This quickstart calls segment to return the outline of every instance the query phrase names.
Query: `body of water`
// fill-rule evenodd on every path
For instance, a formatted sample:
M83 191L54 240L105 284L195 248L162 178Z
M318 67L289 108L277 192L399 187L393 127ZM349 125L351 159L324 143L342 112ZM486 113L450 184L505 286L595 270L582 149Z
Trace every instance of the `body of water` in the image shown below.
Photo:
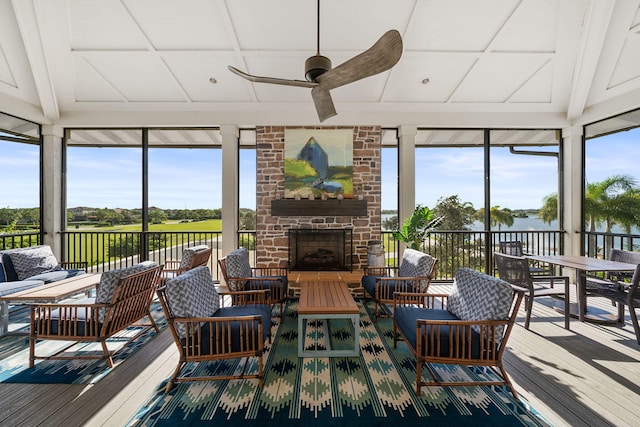
M557 230L558 226L557 220L555 220L550 223L545 223L543 220L536 216L530 216L525 218L516 217L512 226L509 227L504 225L501 226L500 230L495 229L494 231L508 231L545 230ZM477 221L469 228L473 231L482 231L484 228L482 222ZM625 231L620 227L615 224L612 228L612 233L625 233ZM387 219L396 215L393 214L383 214L382 219L383 223ZM631 231L634 234L640 234L640 229L634 227ZM604 226L595 230L598 231L604 231Z

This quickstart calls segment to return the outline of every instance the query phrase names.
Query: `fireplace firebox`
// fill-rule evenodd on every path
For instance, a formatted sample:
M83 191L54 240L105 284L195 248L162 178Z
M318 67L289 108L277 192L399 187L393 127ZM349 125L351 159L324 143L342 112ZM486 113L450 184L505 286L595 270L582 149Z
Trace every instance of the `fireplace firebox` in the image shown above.
M351 270L352 266L347 262L353 250L352 228L336 229L311 229L299 228L289 230L288 235L289 262L290 270L295 271L342 271Z

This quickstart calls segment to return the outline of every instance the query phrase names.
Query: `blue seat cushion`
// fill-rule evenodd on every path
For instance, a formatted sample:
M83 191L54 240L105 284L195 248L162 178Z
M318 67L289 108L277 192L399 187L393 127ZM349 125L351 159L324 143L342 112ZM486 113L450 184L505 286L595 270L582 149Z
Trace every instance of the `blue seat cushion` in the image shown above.
M44 282L40 280L25 280L21 281L0 282L0 296L3 296L40 286L44 285Z
M263 281L258 281L254 280L249 282L245 285L245 290L260 289L262 290L267 289L271 291L271 295L275 295L274 290L280 289L280 283L282 283L282 291L283 295L287 295L288 291L288 280L287 276L259 276L259 278L266 279Z
M460 320L457 316L444 309L430 309L411 306L403 306L395 308L394 319L398 327L402 332L405 338L412 348L417 351L416 347L417 337L416 335L418 319L429 320ZM451 357L455 355L449 354L449 338L450 328L447 326L440 326L440 346L439 357ZM472 358L479 358L480 352L480 338L478 333L472 330ZM426 345L423 349L422 356L429 355L429 340L422 340Z
M386 280L384 285L389 288L390 293L388 294L392 296L395 291L405 292L414 291L410 286L408 286L409 282ZM376 280L380 277L385 277L383 276L363 276L361 282L365 290L373 297L375 297L375 290Z
M271 318L272 312L270 306L263 304L254 305L222 307L215 313L213 317L251 316L258 315L262 317L263 331L262 341L266 340L271 328ZM195 339L204 338L201 343L200 342L202 354L215 354L215 349L210 346L216 343L216 331L210 331L210 323L205 323L201 330L201 333L195 335ZM231 322L231 350L225 348L226 351L231 351L235 352L240 351L241 347L240 338L240 322ZM259 346L259 342L253 342L252 347L257 349ZM184 338L181 341L184 346L187 340Z
M76 310L73 310L74 315L73 320L78 320L74 325L74 336L81 336L85 335L85 328L86 324L85 322L90 320L92 312L91 309L80 309ZM60 314L60 310L55 310L51 311L50 334L58 334ZM74 305L86 305L95 303L95 298L83 298L73 302ZM96 335L96 332L99 332L102 327L102 323L99 323L98 331L92 331L92 335ZM65 324L68 329L69 323L69 314L66 314L67 320ZM71 331L66 331L67 335Z

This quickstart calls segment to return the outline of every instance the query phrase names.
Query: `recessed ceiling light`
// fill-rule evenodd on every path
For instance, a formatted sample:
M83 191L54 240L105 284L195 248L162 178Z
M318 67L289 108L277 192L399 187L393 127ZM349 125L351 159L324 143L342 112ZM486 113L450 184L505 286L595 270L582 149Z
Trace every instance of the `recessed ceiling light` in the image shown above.
M426 85L427 84L431 81L430 80L427 76L427 78L424 78L421 82L421 83Z
M217 84L217 80L214 78L212 77L209 79L210 83L215 84Z

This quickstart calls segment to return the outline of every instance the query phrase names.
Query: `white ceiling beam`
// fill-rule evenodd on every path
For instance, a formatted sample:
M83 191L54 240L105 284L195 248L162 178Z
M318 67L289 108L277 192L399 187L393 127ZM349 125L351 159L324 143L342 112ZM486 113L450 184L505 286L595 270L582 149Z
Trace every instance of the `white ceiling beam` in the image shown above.
M580 116L583 112L592 87L593 81L602 53L604 43L610 23L615 3L609 0L592 0L585 15L582 33L572 80L567 111L567 119L572 120Z
M53 84L47 56L47 50L43 36L43 29L39 20L37 11L38 7L38 0L12 0L12 3L28 59L44 116L51 120L58 120L60 117L60 113L57 99Z

